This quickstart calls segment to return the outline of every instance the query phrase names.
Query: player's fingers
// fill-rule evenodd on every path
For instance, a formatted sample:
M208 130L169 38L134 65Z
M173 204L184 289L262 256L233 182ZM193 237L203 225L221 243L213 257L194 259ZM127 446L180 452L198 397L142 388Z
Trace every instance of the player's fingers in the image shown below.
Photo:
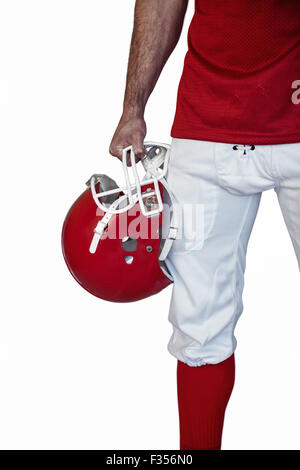
M112 142L110 145L109 149L109 153L113 156L121 160L122 158L123 146L121 145L115 144L117 143Z
M134 135L132 141L132 145L133 151L135 155L137 161L141 159L145 154L144 139L144 135L141 133L139 133Z

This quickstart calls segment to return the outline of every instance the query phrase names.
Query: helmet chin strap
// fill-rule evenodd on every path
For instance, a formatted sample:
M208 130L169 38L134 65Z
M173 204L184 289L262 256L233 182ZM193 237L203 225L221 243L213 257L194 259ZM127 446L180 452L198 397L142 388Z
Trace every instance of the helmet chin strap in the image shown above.
M168 254L177 235L179 223L179 218L173 195L166 179L170 150L170 146L165 144L159 144L152 142L145 142L146 154L141 161L145 171L145 175L141 182L137 169L134 152L131 146L123 150L123 156L122 160L126 186L96 193L96 186L99 181L99 175L93 175L89 181L93 197L97 206L105 213L104 217L100 220L94 230L94 234L89 250L93 255L96 251L105 230L113 215L124 213L129 210L138 202L140 206L142 214L147 217L159 214L163 211L163 203L159 186L159 182L168 194L172 205L172 213L168 235L163 243L159 258L160 261L164 261ZM157 200L157 207L151 210L147 210L144 200L146 194L141 191L143 186L154 184L154 190L146 193L147 197L154 195ZM107 200L120 193L124 193L108 206L104 205L98 198L105 198ZM134 184L130 182L129 169L127 163L128 152L130 152L130 158L132 171L134 179Z
M95 229L94 230L94 234L89 250L90 253L93 254L96 252L98 245L109 222L114 215L113 212L107 212L103 218L99 221ZM117 209L121 204L127 200L127 196L123 195L125 196L121 196L115 201L110 206L111 210Z

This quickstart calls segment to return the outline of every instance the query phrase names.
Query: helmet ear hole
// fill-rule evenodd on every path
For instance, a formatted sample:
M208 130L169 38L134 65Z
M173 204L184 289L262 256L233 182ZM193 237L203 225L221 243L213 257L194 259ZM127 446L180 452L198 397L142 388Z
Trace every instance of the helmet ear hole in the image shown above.
M132 252L136 251L138 241L135 239L128 236L129 237L124 237L122 240L122 249L127 252Z

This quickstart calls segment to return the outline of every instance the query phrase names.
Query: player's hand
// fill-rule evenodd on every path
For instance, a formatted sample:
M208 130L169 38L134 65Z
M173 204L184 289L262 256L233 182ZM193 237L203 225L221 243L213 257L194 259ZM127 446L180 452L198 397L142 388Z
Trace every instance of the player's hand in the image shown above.
M146 125L145 121L143 117L130 117L122 116L112 139L109 150L110 154L122 160L122 153L123 149L129 146L133 146L133 151L137 160L141 159L145 154L144 141L146 134ZM130 162L128 158L128 165Z

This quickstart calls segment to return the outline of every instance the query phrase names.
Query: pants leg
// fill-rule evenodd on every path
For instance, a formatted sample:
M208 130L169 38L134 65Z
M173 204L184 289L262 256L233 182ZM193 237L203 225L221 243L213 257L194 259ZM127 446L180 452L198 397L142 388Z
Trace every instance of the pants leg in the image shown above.
M291 144L287 145L281 145L273 147L273 158L274 164L277 170L278 178L277 180L276 191L278 199L284 219L292 241L300 269L300 144Z
M168 176L168 181L175 195L176 203L182 207L186 205L202 204L204 214L204 226L203 241L196 240L193 244L183 232L182 238L175 241L166 263L174 279L174 284L169 319L173 326L173 334L169 343L168 349L177 359L191 366L219 363L230 357L236 348L236 341L234 335L234 328L243 308L242 299L246 253L248 242L260 202L261 194L240 195L229 192L220 182L215 163L215 144L210 142L174 140L173 144Z

